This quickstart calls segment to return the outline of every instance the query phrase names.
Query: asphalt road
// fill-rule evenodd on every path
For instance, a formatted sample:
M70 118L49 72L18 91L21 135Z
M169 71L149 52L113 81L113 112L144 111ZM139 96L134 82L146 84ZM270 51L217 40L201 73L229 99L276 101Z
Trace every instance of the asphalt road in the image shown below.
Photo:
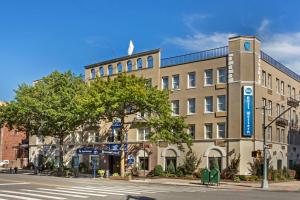
M245 200L262 199L281 200L285 199L292 200L300 200L300 192L276 192L253 190L242 191L238 190L228 190L208 188L201 186L182 186L142 183L132 183L124 181L115 181L86 178L65 178L44 176L16 174L0 174L0 200L6 199L29 200L48 200L52 199L59 200L96 199L111 200L133 200L137 199L142 200L198 200L206 200L210 199L215 200L229 200L240 199Z

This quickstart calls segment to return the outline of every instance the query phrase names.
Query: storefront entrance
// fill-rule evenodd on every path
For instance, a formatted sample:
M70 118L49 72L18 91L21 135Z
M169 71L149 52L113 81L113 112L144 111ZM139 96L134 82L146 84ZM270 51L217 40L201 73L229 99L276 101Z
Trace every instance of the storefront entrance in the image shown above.
M109 171L111 175L115 173L121 174L120 173L120 156L113 155L109 155L108 157L109 167Z

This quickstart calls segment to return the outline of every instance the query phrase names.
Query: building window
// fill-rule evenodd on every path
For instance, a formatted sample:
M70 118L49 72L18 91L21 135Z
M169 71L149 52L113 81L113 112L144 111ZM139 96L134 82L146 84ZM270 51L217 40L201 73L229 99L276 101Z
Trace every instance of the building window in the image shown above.
M272 102L270 99L268 102L268 116L272 116Z
M132 71L132 61L130 60L128 61L127 62L127 71L130 72Z
M139 157L139 169L142 170L149 170L149 158L147 157Z
M141 57L140 59L139 57L137 60L137 69L139 70L143 68L142 61Z
M171 102L172 114L173 115L179 115L179 100L174 100Z
M268 89L272 89L272 75L270 74L268 74L267 85Z
M285 106L283 104L281 107L280 114L284 112L285 110ZM285 119L285 115L284 113L281 117Z
M176 171L177 161L176 157L165 157L165 171L168 171L168 168L171 164L172 162L172 164L175 168L175 172Z
M282 95L286 94L284 92L284 83L285 82L281 81L280 94Z
M266 72L264 71L262 71L262 84L265 88L266 86Z
M205 124L205 139L212 139L212 132L213 128L212 123L208 123L210 124Z
M280 111L280 104L276 104L276 112L277 118L279 116L281 112Z
M195 124L189 124L188 127L188 134L192 137L190 138L195 139Z
M291 97L292 93L291 87L292 86L288 85L288 97Z
M196 110L196 99L195 98L191 98L189 99L188 100L188 114L195 114Z
M282 161L283 160L279 159L277 161L277 170L282 170Z
M262 98L262 107L265 107L265 109L267 105L266 100L265 98ZM262 108L262 114L264 114L264 110Z
M213 112L213 97L212 96L208 96L206 97L205 98L205 113L209 113Z
M168 76L164 76L163 78L162 76L162 89L167 89L165 90L169 89L169 77Z
M180 85L179 80L179 75L177 74L178 75L173 75L172 78L172 89L179 89L179 83Z
M296 91L295 93L295 88L293 86L292 91L292 98L295 99Z
M95 69L91 69L91 72L90 79L95 79L96 75Z
M217 124L218 134L218 138L226 138L226 130L225 123L219 123Z
M276 129L277 141L280 142L281 142L280 132L280 128L278 128Z
M149 132L150 132L149 128L139 128L138 131L138 140L141 141L145 141L149 139Z
M100 75L102 78L104 75L104 67L102 65L99 69Z
M188 75L188 88L195 88L196 86L196 73L194 72L189 72Z
M279 79L276 78L276 91L279 95L280 93L280 83Z
M153 57L152 56L148 56L147 59L147 67L149 68L153 68Z
M218 83L226 83L227 81L227 71L226 67L222 67L224 68L219 68L218 71L218 75L217 73L218 77Z
M267 129L267 140L270 141L272 140L272 128L270 125Z
M113 75L113 67L114 66L110 65L108 67L108 73L109 77L111 75Z
M208 69L204 71L204 84L205 86L209 86L213 84L213 71L212 69Z
M217 97L218 108L218 112L225 112L226 110L226 96L225 95L221 95Z
M285 129L281 129L281 137L280 142L285 143Z
M120 63L117 64L118 73L122 73L122 64Z

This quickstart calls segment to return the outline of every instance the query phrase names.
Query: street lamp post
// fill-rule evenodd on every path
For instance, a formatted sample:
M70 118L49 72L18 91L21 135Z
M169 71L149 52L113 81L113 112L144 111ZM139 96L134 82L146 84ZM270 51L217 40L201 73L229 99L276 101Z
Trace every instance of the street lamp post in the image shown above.
M264 189L268 189L269 188L267 174L268 173L267 170L268 170L267 165L267 153L266 136L266 128L267 130L266 121L266 106L263 106L263 111L264 115L263 120L263 149L264 157L263 174L262 185L260 186Z

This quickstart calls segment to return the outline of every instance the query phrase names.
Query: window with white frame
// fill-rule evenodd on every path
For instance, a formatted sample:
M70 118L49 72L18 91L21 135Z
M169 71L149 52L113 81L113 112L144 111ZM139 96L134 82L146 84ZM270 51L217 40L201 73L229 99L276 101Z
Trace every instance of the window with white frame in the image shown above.
M217 73L218 77L218 83L226 83L227 81L227 71L226 67L223 67L218 69L218 75Z
M296 95L295 88L293 86L292 91L292 96L291 96L294 100L295 98L295 93Z
M189 124L188 127L188 134L192 137L190 138L195 139L195 124Z
M188 114L195 114L196 112L196 99L195 98L191 98L189 99L188 100Z
M189 72L188 75L188 88L195 88L196 86L196 73L194 72Z
M225 112L226 110L226 96L225 95L221 95L217 97L218 111L219 112Z
M280 113L283 113L285 110L285 106L283 104L281 107ZM285 117L285 114L284 114L280 117L285 119L286 115Z
M164 76L163 78L162 76L162 89L167 89L165 90L169 89L169 77L168 76Z
M205 125L205 139L212 139L213 130L213 126L212 123L208 123L206 124Z
M179 100L175 100L171 101L171 103L172 115L179 115Z
M270 99L268 102L268 116L272 116L272 102Z
M180 85L179 80L179 75L177 74L175 75L173 75L172 78L172 89L179 89L179 83Z
M267 85L268 89L272 89L272 75L270 74L268 74Z
M291 97L292 93L292 90L290 85L288 85L288 97Z
M285 129L281 129L281 141L279 142L284 143L285 143Z
M279 142L281 142L280 129L281 128L277 128L276 130L277 140Z
M217 124L218 134L218 138L226 138L226 127L224 122L220 123Z
M278 78L276 78L276 91L279 95L280 93L280 82Z
M264 71L262 71L262 84L265 88L266 86L266 72Z
M91 69L90 79L95 79L96 77L96 73L95 69Z
M267 106L267 102L265 98L262 98L262 107L266 107ZM264 110L262 108L262 114L264 114Z
M148 112L144 111L140 111L142 112L137 112L137 113L136 116L137 114L137 119L144 119L148 117Z
M269 126L267 129L267 140L270 141L272 140L272 126Z
M209 113L213 112L213 97L212 96L208 96L206 97L205 98L205 113Z
M280 94L283 95L285 94L284 89L284 83L285 82L281 81Z
M149 139L149 137L150 129L148 128L139 128L138 131L138 140L141 141L145 141Z
M276 115L279 116L280 114L280 104L276 104Z
M211 69L206 69L204 72L204 84L205 86L209 86L213 84L213 70Z

